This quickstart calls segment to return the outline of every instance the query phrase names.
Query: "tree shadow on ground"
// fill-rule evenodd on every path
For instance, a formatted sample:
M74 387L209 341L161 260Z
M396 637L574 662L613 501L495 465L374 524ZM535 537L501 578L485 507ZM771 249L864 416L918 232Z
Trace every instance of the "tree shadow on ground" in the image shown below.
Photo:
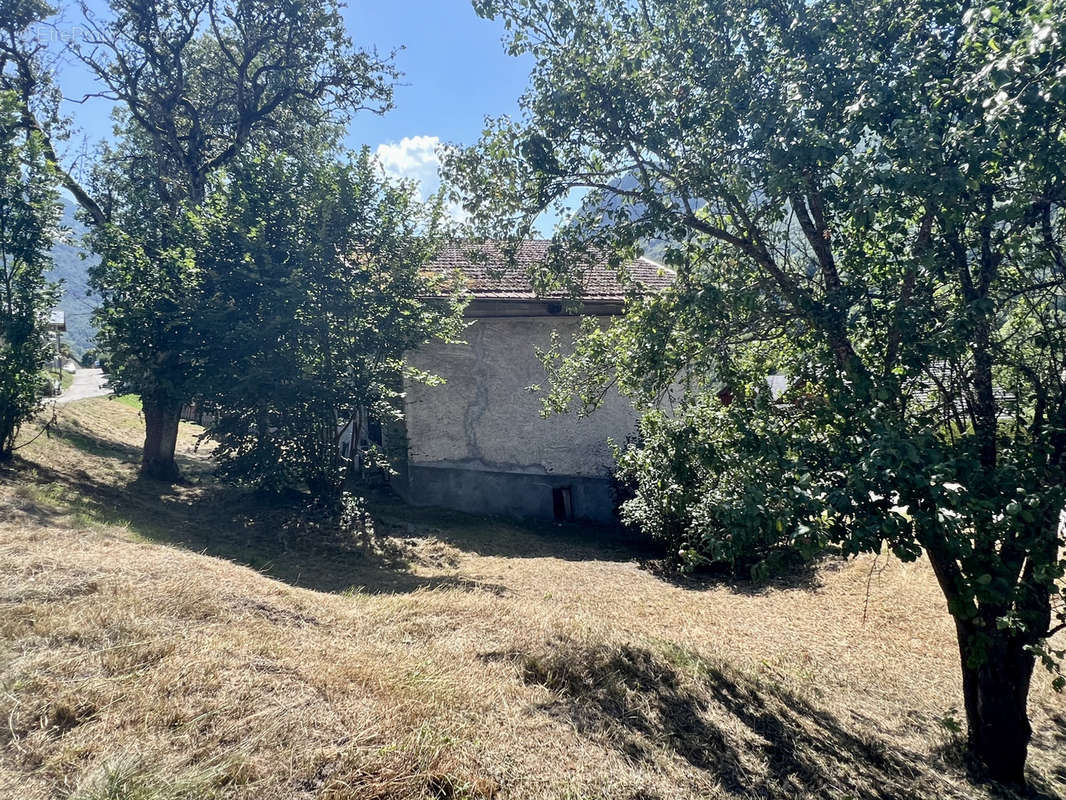
M553 558L572 561L641 561L661 554L661 548L645 538L632 535L615 526L580 522L556 522L536 520L521 520L472 514L438 507L411 506L385 491L378 490L370 499L375 518L400 534L416 537L431 536L465 552L482 556L516 558Z
M86 456L106 459L123 464L137 465L141 462L142 448L129 442L113 436L105 435L96 430L84 427L77 418L59 417L42 432L49 438L63 442ZM188 452L183 452L181 447L175 454L175 460L186 479L195 481L209 470L209 464L205 454L196 453L195 448L190 447Z
M65 442L86 454L107 458L117 458L123 461L134 462L139 461L141 453L140 449L121 441L96 435L81 429L77 426L68 424L53 426L48 432L51 437Z
M196 484L172 484L140 478L137 473L139 451L125 444L66 429L54 435L93 458L58 465L17 459L10 469L33 477L43 497L21 503L21 512L42 522L52 522L73 512L85 522L121 526L145 540L177 546L244 565L292 585L327 592L405 593L420 589L449 588L505 592L507 588L458 576L420 576L413 571L419 554L377 537L359 538L342 536L328 520L308 513L306 498L272 496L218 483L204 473ZM106 473L99 469L99 456L115 457L125 463L110 466ZM59 501L59 506L37 500Z
M421 588L469 586L501 592L505 589L456 576L419 577L412 569L419 564L440 567L438 563L420 561L420 553L442 544L468 554L509 558L548 558L572 561L638 562L662 580L696 591L724 586L740 593L758 593L769 589L816 585L816 570L810 565L787 577L764 582L739 580L727 575L683 575L666 567L661 546L613 526L509 520L437 508L408 506L387 490L352 487L367 494L378 537L358 542L341 535L325 521L313 518L306 495L274 496L222 484L214 478L208 453L185 444L176 455L186 483L173 485L137 477L141 449L113 434L83 425L76 419L59 420L49 435L73 449L78 457L66 460L51 457L47 464L27 462L54 494L96 522L126 525L145 539L177 545L247 565L288 583L322 591L406 592Z
M769 577L759 579L737 575L726 569L702 569L692 573L682 572L668 556L664 544L616 525L511 519L477 515L436 507L417 507L406 504L388 491L371 492L371 506L377 519L398 536L433 537L462 551L482 556L514 558L552 558L570 561L597 561L634 562L659 580L685 590L700 591L723 588L739 594L756 595L783 589L816 589L822 584L822 568L844 563L843 558L826 556L810 560L797 560Z
M567 638L551 640L541 652L485 654L483 660L514 660L524 682L549 689L552 698L540 705L542 712L563 717L581 734L637 760L661 765L664 759L678 759L697 771L709 786L719 787L734 796L790 800L807 797L872 800L920 797L968 798L974 791L963 770L950 775L921 756L886 743L890 732L880 731L872 721L848 724L783 688L711 665L697 656L674 646L662 653L627 645L586 644Z
M390 535L417 541L435 539L470 554L516 558L553 558L582 561L640 561L661 554L661 548L644 538L628 534L615 526L571 522L525 521L477 515L447 509L409 506L389 490L364 485L350 487L354 493L367 495L376 526ZM207 448L195 451L189 446L182 448L180 442L176 458L186 480L186 486L153 485L149 480L137 483L149 494L171 495L190 505L203 506L222 497L229 501L239 495L254 495L254 504L266 504L268 514L276 514L287 506L290 512L298 513L307 499L290 497L279 499L220 485L214 478ZM71 446L91 459L106 459L133 467L140 462L140 448L100 431L82 426L77 419L61 419L50 431L51 436ZM188 483L197 485L206 497L196 498L189 490Z
M816 590L824 584L823 570L836 568L846 563L843 558L827 552L813 559L802 560L798 558L786 567L779 567L766 578L758 578L736 573L725 566L699 569L693 572L683 572L676 563L667 558L649 558L641 562L642 568L657 578L678 588L696 592L725 587L733 593L754 596L777 590L796 589Z
M1049 713L1048 718L1048 732L1040 738L1045 739L1049 750L1062 754L1062 758L1057 765L1051 768L1052 777L1066 786L1066 713Z

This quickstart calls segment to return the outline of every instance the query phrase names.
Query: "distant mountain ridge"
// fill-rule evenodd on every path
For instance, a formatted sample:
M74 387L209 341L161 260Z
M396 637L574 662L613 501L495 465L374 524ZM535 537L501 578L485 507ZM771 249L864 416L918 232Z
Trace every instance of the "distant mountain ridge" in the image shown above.
M620 195L608 194L597 205L587 196L580 207L580 213L593 215L597 213L601 215L599 226L603 228L616 224L611 217L625 206L625 202ZM666 249L671 243L668 239L646 238L641 242L644 257L662 263ZM641 189L641 183L634 174L628 174L612 181L610 185L621 191L632 191ZM628 206L625 216L630 220L637 220L645 214L646 208L639 202ZM697 202L697 207L702 204Z
M53 268L46 274L49 280L62 282L62 294L59 301L59 308L65 313L67 329L66 338L76 356L80 357L87 350L95 347L96 330L91 319L93 311L99 306L99 298L90 291L88 272L99 260L80 244L87 228L75 218L76 206L71 198L63 196L61 200L63 205L62 225L67 230L66 241L57 242L52 249Z

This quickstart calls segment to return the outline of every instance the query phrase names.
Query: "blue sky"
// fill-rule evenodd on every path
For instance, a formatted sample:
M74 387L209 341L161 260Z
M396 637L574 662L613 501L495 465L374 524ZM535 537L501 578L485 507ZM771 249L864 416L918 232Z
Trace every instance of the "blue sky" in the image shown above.
M403 46L395 62L404 75L395 93L396 109L381 117L364 112L353 119L346 142L350 147L371 146L389 173L422 180L426 192L437 188L435 147L440 142L470 144L477 140L485 115L515 114L531 68L531 61L507 56L501 43L502 24L478 18L468 0L404 0L400 2L353 0L342 10L348 32L357 46L376 46L381 53ZM110 134L109 106L100 100L67 107L75 117L82 134L67 147L72 160L82 142L92 143ZM68 96L77 96L93 89L87 73L72 63L60 78ZM77 6L65 1L64 23L58 26L61 35L76 35ZM105 10L105 0L88 0L92 9Z
M438 142L472 144L479 136L485 115L516 114L518 99L526 87L531 61L507 56L501 43L502 24L478 18L468 0L418 0L414 2L353 2L343 12L349 32L356 44L374 44L382 51L403 46L395 61L405 75L396 91L396 109L382 117L363 115L352 120L347 143L353 147L367 144L376 149L388 171L421 179L434 189L436 164L432 149Z

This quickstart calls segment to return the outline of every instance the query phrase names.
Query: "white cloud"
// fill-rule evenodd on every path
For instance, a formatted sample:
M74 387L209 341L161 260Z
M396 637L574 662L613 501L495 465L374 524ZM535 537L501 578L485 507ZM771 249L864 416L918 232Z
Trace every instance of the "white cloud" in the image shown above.
M377 145L375 154L386 173L395 178L413 179L418 182L423 199L437 190L440 183L439 169L440 161L437 152L441 142L438 136L419 135L402 138L399 142L390 142Z
M439 136L418 135L404 137L398 142L390 142L379 144L375 150L375 156L386 174L391 177L416 181L416 196L424 201L440 188L440 159L438 153L441 143ZM452 202L447 202L444 211L456 221L463 221L468 217L459 204Z

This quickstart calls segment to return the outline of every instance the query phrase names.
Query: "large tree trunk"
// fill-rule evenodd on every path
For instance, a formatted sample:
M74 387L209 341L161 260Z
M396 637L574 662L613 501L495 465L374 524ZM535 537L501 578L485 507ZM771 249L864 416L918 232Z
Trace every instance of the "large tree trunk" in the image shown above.
M974 629L968 625L959 624L959 645L962 664L964 700L968 728L969 750L987 772L987 777L1007 785L1023 785L1028 746L1032 732L1027 713L1027 699L1036 658L1025 650L1024 641L1015 634L998 631L985 631L984 655L978 667L971 666L975 644Z
M16 430L15 429L14 420L9 418L5 413L0 420L0 463L9 461L12 457Z
M141 475L152 479L172 482L180 479L180 473L174 458L181 407L181 402L142 397L142 404L146 425L146 434L142 457Z
M1000 630L995 622L1003 610L979 609L968 593L959 591L965 580L957 563L934 536L926 540L927 552L954 619L962 671L964 702L968 732L969 753L983 768L987 777L1004 784L1018 786L1024 784L1024 770L1032 731L1027 713L1027 699L1036 658L1025 646L1033 639L1015 630ZM1032 608L1019 609L1033 631L1046 631L1049 618L1049 597L1031 594Z

